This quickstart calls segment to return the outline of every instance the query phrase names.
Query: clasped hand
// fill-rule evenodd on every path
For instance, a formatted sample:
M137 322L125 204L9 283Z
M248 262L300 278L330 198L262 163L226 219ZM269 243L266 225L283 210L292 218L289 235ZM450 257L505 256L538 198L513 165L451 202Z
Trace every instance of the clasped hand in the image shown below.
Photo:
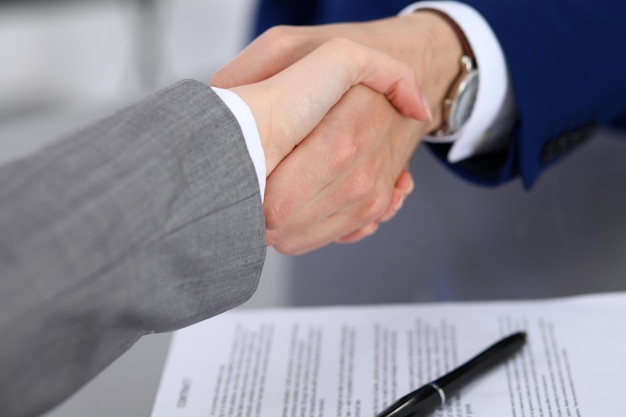
M266 219L266 241L281 253L301 254L334 242L355 242L375 232L380 222L389 220L401 207L404 197L412 190L413 182L407 170L409 159L432 118L431 112L419 86L413 69L399 59L363 44L373 45L366 38L359 39L359 25L330 25L326 27L297 28L279 27L265 33L213 77L212 85L233 90L249 105L256 120L265 154L268 175L264 207ZM360 43L341 36L347 34ZM388 21L377 24L382 28Z

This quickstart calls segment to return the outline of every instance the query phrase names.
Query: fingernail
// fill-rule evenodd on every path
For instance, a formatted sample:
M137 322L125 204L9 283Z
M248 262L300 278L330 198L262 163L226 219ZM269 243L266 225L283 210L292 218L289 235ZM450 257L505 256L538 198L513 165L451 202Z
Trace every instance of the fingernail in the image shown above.
M415 185L413 180L411 176L409 179L410 181L409 186L405 195L408 195L412 193L414 189Z
M395 210L395 211L394 215L402 208L405 200L405 198L402 198L400 202Z
M397 192L394 192L392 196L392 199L390 205L392 207L396 207L400 202L403 197L401 193Z
M430 106L428 101L423 93L421 93L421 95L422 101L426 109L427 114L428 118L428 121L431 122L433 121L433 116L431 111Z

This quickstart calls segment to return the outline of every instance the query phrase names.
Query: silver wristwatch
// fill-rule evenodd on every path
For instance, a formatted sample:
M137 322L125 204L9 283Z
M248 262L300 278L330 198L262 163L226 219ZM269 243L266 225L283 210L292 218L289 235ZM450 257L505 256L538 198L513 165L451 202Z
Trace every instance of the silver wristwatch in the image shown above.
M460 62L460 68L459 73L449 88L443 101L442 110L442 122L430 135L439 137L452 135L460 130L465 123L469 118L473 109L478 89L478 71L474 55L468 41L460 27L447 14L435 9L422 9L419 11L427 11L432 12L443 18L451 27L456 34L461 44L463 52Z

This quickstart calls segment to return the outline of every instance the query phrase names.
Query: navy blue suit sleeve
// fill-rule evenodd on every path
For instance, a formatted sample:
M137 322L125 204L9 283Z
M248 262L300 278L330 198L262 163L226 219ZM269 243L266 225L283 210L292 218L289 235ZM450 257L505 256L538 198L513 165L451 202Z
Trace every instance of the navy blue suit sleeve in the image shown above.
M491 26L503 48L512 81L518 113L518 118L506 151L471 158L448 167L468 180L485 185L496 185L520 175L525 187L531 187L542 172L587 140L596 126L614 125L616 120L626 120L626 57L619 51L626 36L626 1L602 0L591 3L587 0L539 1L468 0L464 2L478 10ZM305 24L368 20L394 15L412 1L402 0L344 0L340 2L329 0L317 0L314 14ZM450 145L428 145L444 163ZM272 15L278 18L278 10L270 11L269 3L278 3L264 0L265 16ZM271 23L299 24L288 20L275 20ZM299 4L284 0L282 3Z
M256 37L273 26L285 24L292 25L310 25L317 24L319 20L317 7L319 3L315 0L301 0L297 1L283 0L260 0L254 29Z
M503 49L511 77L519 117L507 155L502 157L501 180L519 173L526 187L531 187L543 170L583 143L590 135L595 125L609 125L626 114L626 57L619 51L626 36L626 2L606 0L593 2L577 0L553 2L528 1L504 2L497 0L469 0L468 3L480 12L490 24Z

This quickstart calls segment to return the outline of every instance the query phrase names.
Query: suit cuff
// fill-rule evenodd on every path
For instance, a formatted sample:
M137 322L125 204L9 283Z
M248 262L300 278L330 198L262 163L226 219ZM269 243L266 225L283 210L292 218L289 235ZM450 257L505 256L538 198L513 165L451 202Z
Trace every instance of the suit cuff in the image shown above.
M428 136L423 140L431 142L454 142L447 155L448 162L453 163L481 154L508 147L508 137L516 118L516 111L511 83L502 49L496 36L487 22L474 8L462 3L450 1L424 1L410 4L400 14L402 15L415 12L423 8L433 8L445 13L453 19L463 31L475 55L479 72L479 86L475 104L470 116L461 130L454 135L441 138Z
M263 202L266 183L266 164L265 157L255 119L249 107L237 94L232 91L215 87L211 87L233 114L238 122L245 140L246 145L254 166L258 180L261 199Z

